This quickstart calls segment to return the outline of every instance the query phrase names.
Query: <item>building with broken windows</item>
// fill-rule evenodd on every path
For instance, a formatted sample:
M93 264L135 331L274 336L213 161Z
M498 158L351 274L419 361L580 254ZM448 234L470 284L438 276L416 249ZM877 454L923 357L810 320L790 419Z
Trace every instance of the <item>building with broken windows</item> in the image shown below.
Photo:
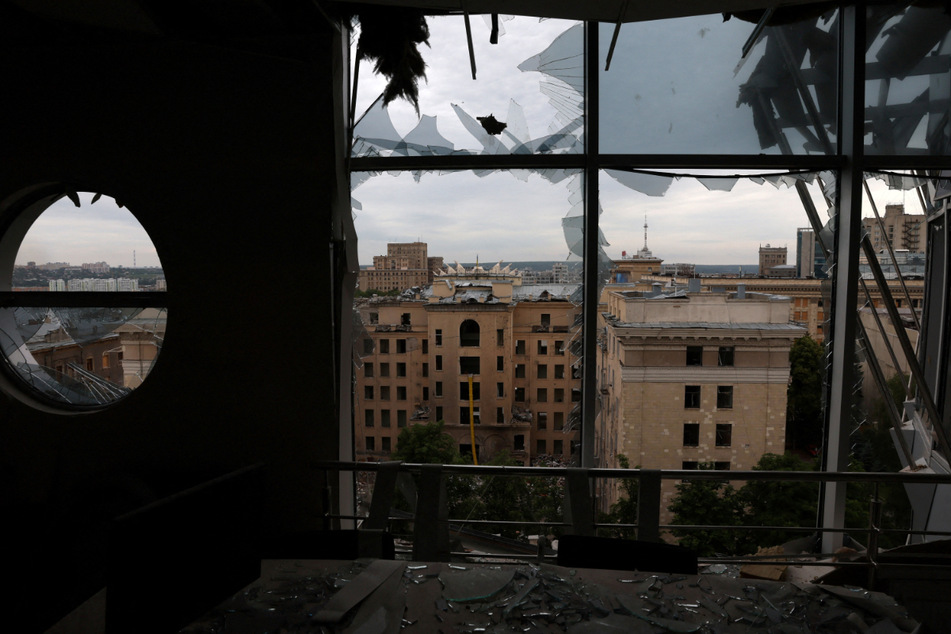
M465 458L471 455L470 414L475 426L476 451L480 461L487 461L504 451L526 465L542 457L570 458L578 437L578 408L581 384L577 369L577 357L570 344L579 334L575 325L579 310L572 298L578 285L522 285L517 271L497 265L487 270L477 265L469 269L458 265L439 272L434 286L414 289L397 298L379 298L356 303L365 331L359 344L361 367L357 370L354 406L356 459L385 459L396 449L398 434L409 425L442 420Z
M675 293L626 291L610 292L604 319L605 327L598 366L602 408L596 430L597 451L604 466L618 467L618 455L626 456L630 464L646 469L693 469L708 464L719 470L749 470L764 453L782 454L785 450L785 426L790 347L796 339L806 334L806 329L791 322L791 300L787 297L741 291L732 293ZM662 491L662 518L671 519L665 511L675 493L674 482L666 482ZM607 487L601 499L605 512L616 499L616 492Z
M166 599L155 610L155 595L143 590L148 622L121 631L175 631L188 622L162 623L210 587L229 595L247 581L226 564L240 560L255 525L269 547L330 521L347 526L355 503L352 472L326 464L354 458L353 297L361 264L357 249L373 229L355 226L375 213L367 201L354 221L354 207L380 180L386 197L379 218L405 218L412 209L450 207L431 182L452 185L452 217L525 243L557 235L565 252L584 262L579 343L581 360L597 359L600 285L607 277L611 226L637 226L647 205L666 205L674 182L738 201L740 188L758 186L797 208L795 227L809 227L820 240L831 278L824 306L827 371L822 496L817 523L820 553L832 553L843 543L850 449L857 353L874 360L858 318L867 291L878 290L891 323L902 323L895 304L909 300L883 277L875 249L862 233L864 185L920 193L928 236L925 292L917 348L895 327L896 346L916 380L890 421L906 484L915 511L909 541L925 541L951 529L951 377L947 170L951 170L951 123L948 116L951 21L941 3L806 3L793 0L540 2L511 0L502 9L522 18L526 35L495 46L498 2L437 3L408 0L363 3L284 0L165 2L153 0L65 3L14 0L0 4L0 83L6 97L0 106L0 263L10 272L26 229L55 201L105 192L133 212L154 242L169 284L166 298L115 293L62 294L98 307L168 308L167 335L148 379L127 399L91 406L52 401L18 373L25 335L17 330L17 311L63 305L55 293L18 293L0 276L5 360L0 375L0 460L10 589L7 620L38 632L105 586L108 562L134 562L141 581L156 580ZM356 52L355 22L397 35L400 53L419 44L412 28L428 10L434 47L418 46L436 95L396 85L385 94L422 97L403 120L391 120L400 100L366 110L386 88L371 88L374 61ZM928 566L891 567L890 585L908 580L906 597L933 613L947 609L947 589L927 553ZM597 467L596 423L601 391L596 363L581 365L580 467ZM480 375L502 356L506 369L517 362L516 329L535 347L574 333L533 332L546 310L519 325L512 321L510 357L494 353L495 322L479 328ZM138 541L110 542L106 528L114 518L171 497L190 506L164 505L169 517L156 537L143 523ZM731 245L780 209L759 199L750 211L737 203L710 213ZM461 304L435 302L445 336L467 337ZM266 474L246 488L221 488L221 476L259 467ZM458 355L448 368L455 412L462 369ZM483 13L490 21L467 43L465 21ZM706 199L691 205L692 231L711 206ZM860 276L859 253L867 255L872 279ZM436 221L415 217L413 236ZM276 341L286 342L287 354L270 355ZM523 186L515 198L498 183ZM205 482L201 496L180 494ZM478 121L496 114L492 132ZM434 356L436 327L426 336ZM516 75L498 82L503 67Z

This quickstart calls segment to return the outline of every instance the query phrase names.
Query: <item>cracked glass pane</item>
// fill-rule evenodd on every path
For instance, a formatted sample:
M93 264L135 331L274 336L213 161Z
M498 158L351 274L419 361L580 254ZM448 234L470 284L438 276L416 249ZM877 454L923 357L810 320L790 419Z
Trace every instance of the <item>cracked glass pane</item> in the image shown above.
M951 98L951 78L948 67L951 56L951 18L942 6L910 6L906 4L876 5L868 7L868 20L866 52L866 153L877 155L907 155L911 154L946 155L951 149L951 122L948 115L948 105Z
M622 24L609 70L600 72L601 151L606 153L683 154L711 153L726 154L832 154L836 144L837 11L824 13L810 7L778 11L761 31L756 28L760 15L734 16L724 22L722 14ZM600 31L601 59L606 59L615 26L604 24ZM743 58L743 48L748 41L750 50Z
M165 308L73 308L52 307L41 309L0 309L0 348L17 377L43 397L57 404L85 407L106 405L123 397L141 384L157 357L165 332Z
M581 25L563 21L517 17L504 20L506 34L495 46L488 43L490 27L471 20L476 74L473 81L463 15L427 18L430 31L430 48L421 48L426 65L426 79L419 82L419 114L411 103L398 99L385 106L380 98L386 79L373 73L371 64L362 60L357 77L356 122L352 152L353 156L438 156L452 154L527 154L580 152L582 148L583 35Z
M363 203L355 216L361 263L355 308L362 326L353 345L359 358L354 394L356 458L382 458L397 450L402 417L411 425L443 422L442 432L449 435L453 454L471 463L473 447L480 463L497 459L532 465L540 460L568 463L579 431L569 425L576 402L568 396L580 387L580 376L571 371L581 355L572 342L580 339L581 288L582 178L577 171L490 170L383 174L364 180L354 193Z
M614 170L601 180L601 227L610 244L606 249L613 263L601 295L603 304L597 369L599 410L594 453L604 457L605 466L653 469L714 468L741 470L754 468L765 454L783 454L787 449L815 453L822 445L824 351L829 307L826 257L815 235L826 237L833 211L835 175L827 172L740 173L710 170L688 174L669 171ZM791 371L790 354L794 345L807 337L814 364L810 396L804 401L814 408L786 418ZM604 506L617 524L635 522L636 480L598 481ZM693 518L675 518L676 483L663 484L660 524L692 523ZM655 438L667 438L669 451L656 451ZM751 404L768 400L771 414ZM631 528L610 529L627 536Z
M166 290L165 278L151 239L132 214L111 197L87 192L69 192L42 200L25 210L5 239L17 241L17 254L11 277L12 292L6 308L0 309L0 349L15 377L27 388L26 393L44 403L86 409L104 406L119 400L140 385L151 369L165 336L166 311L165 307L121 306L122 298L109 307L100 304L114 293Z

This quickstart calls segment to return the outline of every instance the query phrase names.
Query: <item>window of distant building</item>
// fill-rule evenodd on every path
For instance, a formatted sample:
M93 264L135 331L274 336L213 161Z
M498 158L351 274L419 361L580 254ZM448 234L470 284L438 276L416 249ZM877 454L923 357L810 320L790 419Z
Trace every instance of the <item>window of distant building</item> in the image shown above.
M732 443L732 424L726 423L728 424L716 424L716 435L715 442L717 447L730 447Z
M700 464L696 461L683 461L681 467L682 470L698 470Z
M537 367L537 379L548 379L548 366L544 364L539 364Z
M374 427L374 410L367 409L364 413L364 421L365 427Z
M435 382L435 396L438 397L442 397L443 395L443 382L439 381Z
M380 410L380 421L381 427L385 428L389 428L391 425L390 414L390 410Z
M514 400L517 402L525 402L525 388L521 387L514 387Z
M734 351L736 349L732 346L722 346L718 348L718 366L734 366Z
M515 378L526 378L526 366L523 364L516 364L515 369Z
M504 371L504 357L502 356L497 356L497 361L496 368L497 366L497 371L501 372Z
M404 386L397 386L396 388L397 400L403 401L407 400L407 388Z
M468 406L460 407L460 418L459 420L460 424L468 425L470 422L470 410ZM474 408L472 411L472 420L473 424L481 424L479 412L479 408Z
M407 426L407 410L397 410L397 427L402 428Z
M548 425L547 424L548 420L547 416L547 412L538 412L536 416L537 422L537 429L542 430L546 430Z
M459 345L462 347L478 347L480 344L480 328L478 323L470 318L462 322L459 331Z
M380 387L380 400L386 401L390 400L390 386L385 385Z
M565 367L562 363L554 366L554 379L565 379Z
M374 397L374 385L365 385L364 388L364 398L367 400L372 400Z
M686 366L703 366L703 346L687 346L686 351Z
M551 315L546 313L541 314L540 323L542 329L547 330L550 326L551 319Z
M733 406L733 386L717 386L717 409L731 409Z
M515 434L514 437L513 450L516 451L521 452L525 450L525 438L523 434Z
M460 374L467 375L476 375L480 374L481 364L481 357L460 357Z
M383 436L381 439L381 451L388 453L391 451L391 438L387 436Z
M526 355L526 349L525 340L516 340L515 351L515 355Z
M548 355L548 342L544 340L539 340L537 343L537 355Z
M714 470L724 470L728 471L731 470L731 463L728 461L715 461L714 464Z
M553 413L553 429L560 432L564 427L564 412L557 411Z
M365 445L366 451L371 452L375 451L375 438L371 436L367 436L365 439Z
M701 404L701 386L697 385L686 385L684 391L684 407L686 408L693 409L700 408Z
M500 347L504 345L504 329L497 329L497 346L499 346Z
M398 362L396 365L396 377L405 377L407 374L407 366L405 362Z
M470 400L469 382L465 381L459 383L460 398L463 400ZM472 384L472 397L475 401L480 399L480 382L474 381Z
M379 363L379 371L380 377L390 377L390 368L389 363Z
M560 356L564 355L564 341L560 340L555 342L554 354Z
M697 423L685 423L683 426L683 446L688 447L694 447L699 446L700 432L700 425Z
M442 371L443 369L443 365L442 361L443 359L442 355L435 355L435 370L438 371Z
M555 455L559 455L563 454L563 440L559 439L555 439L553 442L553 452Z
M153 243L133 214L109 196L49 185L10 195L1 202L6 221L0 248L11 268L0 289L7 297L0 308L0 347L15 396L23 396L31 404L73 411L95 411L125 398L148 377L161 351L166 328L166 284ZM117 245L139 245L135 251L122 252ZM39 258L51 256L73 261L50 262Z
M547 453L547 447L545 439L538 439L536 442L536 454L543 454Z
M378 348L380 354L388 354L390 350L390 343L388 339L380 339Z
M553 392L553 402L559 403L564 402L565 398L565 393L563 388L555 388Z
M406 339L396 339L396 353L401 354L406 353L407 349L407 343Z
M435 347L441 347L442 345L443 334L441 329L435 329L434 335Z
M505 422L504 412L504 408L500 407L496 407L496 423L501 424Z
M547 388L537 388L536 395L536 401L540 403L547 402L548 395Z
M374 366L372 362L364 362L364 377L369 378L374 377Z

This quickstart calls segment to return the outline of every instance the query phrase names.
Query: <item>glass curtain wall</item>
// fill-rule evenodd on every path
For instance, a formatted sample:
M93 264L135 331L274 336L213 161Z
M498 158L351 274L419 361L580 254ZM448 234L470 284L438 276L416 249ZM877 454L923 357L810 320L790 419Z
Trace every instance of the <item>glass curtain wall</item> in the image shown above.
M888 192L904 192L905 216L934 213L935 170L948 167L948 17L939 10L899 4L837 8L824 4L724 16L720 14L638 23L587 25L519 18L506 22L498 44L487 44L489 26L478 16L451 15L432 20L426 84L420 84L419 106L397 100L385 108L365 58L355 68L351 170L362 265L394 243L428 242L458 294L460 279L479 266L524 262L523 252L548 262L581 263L570 300L575 321L555 338L552 326L566 311L538 311L535 337L511 337L511 354L479 355L478 377L489 367L512 371L512 382L480 380L478 395L533 404L529 430L502 443L527 456L552 453L557 441L566 462L586 466L639 466L664 449L674 462L661 468L751 468L762 455L791 449L831 470L845 470L856 454L865 468L893 468L871 455L884 456L887 431L903 420L897 397L934 401L903 374L918 374L915 344L929 267L915 242L930 226L920 218L896 220L898 205ZM426 392L432 421L436 398L447 398L442 420L474 418L474 406L455 396L475 393L458 358L437 360L435 349L461 336L455 325L427 330ZM652 410L678 414L660 436L665 447L628 447L634 407L646 407L643 389L666 389ZM358 345L358 375L381 372L381 337L373 337L386 310L359 309L366 335ZM774 387L796 378L792 349L805 335L818 345L808 352L820 381L802 388L814 399ZM824 522L844 527L845 486L831 487L815 497ZM659 322L691 332L674 347L644 325ZM480 328L480 341L507 344L505 328ZM624 492L607 484L599 489L606 513ZM537 354L565 350L567 363L538 364ZM576 408L542 411L537 405L557 398L576 404ZM480 424L514 417L479 406ZM357 387L356 398L379 400L381 385ZM578 381L562 387L540 383L557 374ZM889 251L883 241L897 232L907 241ZM758 413L747 421L737 411L755 401ZM437 382L432 373L448 365L454 377ZM759 348L749 343L755 330L772 343ZM702 300L674 314L690 295ZM702 338L712 324L733 324ZM552 436L556 425L578 436ZM555 225L565 240L555 249ZM898 443L891 454L910 458ZM735 325L756 318L742 333Z

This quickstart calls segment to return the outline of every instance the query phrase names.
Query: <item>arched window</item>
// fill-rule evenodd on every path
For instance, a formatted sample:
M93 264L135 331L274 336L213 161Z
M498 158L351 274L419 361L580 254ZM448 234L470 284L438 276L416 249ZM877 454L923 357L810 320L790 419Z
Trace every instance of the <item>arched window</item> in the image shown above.
M460 346L465 347L477 347L480 343L480 328L477 322L473 320L464 320L460 326L459 334Z

